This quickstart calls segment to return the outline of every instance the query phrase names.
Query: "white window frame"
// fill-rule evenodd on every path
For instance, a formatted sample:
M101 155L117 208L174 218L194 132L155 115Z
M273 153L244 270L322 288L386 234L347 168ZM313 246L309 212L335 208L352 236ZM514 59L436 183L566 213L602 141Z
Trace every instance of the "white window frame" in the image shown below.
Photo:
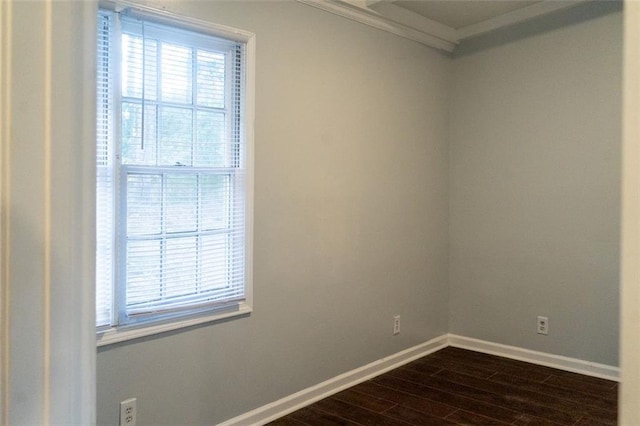
M165 11L127 2L100 2L100 8L120 12L126 9L127 14L155 23L239 42L245 44L244 71L244 94L241 114L244 138L245 190L245 269L244 296L243 300L229 304L222 307L203 311L195 307L193 311L180 316L166 319L159 318L153 321L97 328L97 345L102 346L146 336L232 317L248 315L253 309L253 209L254 187L254 137L255 73L255 34L193 18L181 16ZM113 315L116 325L120 315L117 303L118 298L113 297ZM122 288L123 284L118 282L120 278L115 275L112 294ZM120 197L121 188L117 184L115 198ZM114 199L114 208L118 210L118 201ZM120 76L116 75L114 81L118 84ZM115 253L114 258L119 255Z

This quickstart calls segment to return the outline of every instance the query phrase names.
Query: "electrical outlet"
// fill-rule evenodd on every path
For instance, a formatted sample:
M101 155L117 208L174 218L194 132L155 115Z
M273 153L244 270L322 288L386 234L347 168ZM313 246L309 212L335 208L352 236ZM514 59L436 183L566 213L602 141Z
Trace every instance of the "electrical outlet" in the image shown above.
M549 326L548 321L548 317L538 316L537 319L537 333L540 334L544 335L548 335L548 330Z
M120 403L120 426L135 426L137 419L137 402L136 398L132 398L125 400Z
M396 335L400 333L400 317L399 315L393 317L393 335Z

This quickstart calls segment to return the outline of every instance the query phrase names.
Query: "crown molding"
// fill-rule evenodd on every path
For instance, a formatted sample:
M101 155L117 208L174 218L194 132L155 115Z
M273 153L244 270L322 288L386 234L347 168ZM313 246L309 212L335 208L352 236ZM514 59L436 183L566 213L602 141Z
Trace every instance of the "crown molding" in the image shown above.
M586 0L547 0L494 17L477 23L457 29L457 37L458 41L479 36L497 29L521 23L554 12L574 7L585 2Z
M395 5L392 1L374 0L296 0L296 1L346 18L417 42L430 47L452 53L461 41L482 35L500 28L513 25L551 13L576 6L588 0L547 0L474 24L456 29Z
M459 38L455 29L439 22L425 17L421 15L387 1L378 1L374 3L366 3L369 8L388 19L402 25L408 26L425 33L430 34L454 44L458 44Z
M299 2L346 18L412 40L427 46L448 52L453 52L457 43L448 40L440 35L432 33L428 33L394 21L363 6L362 7L349 2L337 0L296 0Z

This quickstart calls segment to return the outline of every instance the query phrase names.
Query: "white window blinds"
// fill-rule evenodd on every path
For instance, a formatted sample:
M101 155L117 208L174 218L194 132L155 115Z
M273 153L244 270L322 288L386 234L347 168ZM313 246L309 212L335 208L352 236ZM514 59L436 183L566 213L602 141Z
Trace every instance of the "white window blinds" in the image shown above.
M113 167L115 156L113 151L114 143L113 112L114 108L113 101L113 54L112 50L113 40L113 14L99 13L97 25L97 88L96 159L96 221L97 239L96 262L96 320L98 326L106 326L111 324L113 302L112 298L113 290L114 232L113 207L114 195L114 172Z
M244 98L244 44L101 10L98 20L97 199L97 326L121 325L224 308L245 298L246 160L242 111Z

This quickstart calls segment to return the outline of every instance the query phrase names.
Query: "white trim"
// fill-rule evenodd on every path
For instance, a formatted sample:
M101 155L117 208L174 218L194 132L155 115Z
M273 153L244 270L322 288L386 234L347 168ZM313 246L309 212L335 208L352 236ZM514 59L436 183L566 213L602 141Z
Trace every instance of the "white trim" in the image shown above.
M135 339L202 324L217 321L224 319L251 314L252 308L242 301L235 310L222 313L218 312L209 315L181 320L174 320L169 322L150 325L141 324L137 326L124 326L109 328L105 330L98 330L97 335L97 345L98 347Z
M95 262L95 234L96 202L95 198L96 154L95 148L96 126L95 120L96 114L96 30L97 2L94 0L83 7L79 12L84 34L82 48L84 60L81 66L83 77L82 95L80 103L85 114L78 130L83 141L90 141L94 143L83 143L77 173L81 182L76 193L80 206L74 220L75 228L81 230L77 235L77 242L73 256L76 267L76 292L81 293L79 297L81 305L80 316L82 323L80 333L73 338L72 342L79 347L83 359L74 367L81 372L75 391L82 397L76 399L76 403L81 402L84 406L78 409L80 419L90 425L95 425L97 413L96 387L97 383L96 372L96 340L95 327L96 309L95 279L96 275ZM57 304L55 309L62 309ZM87 286L87 281L92 284Z
M263 425L322 399L370 379L449 346L456 347L499 356L581 374L615 381L619 380L619 368L602 364L510 346L452 334L445 334L418 345L407 349L350 371L238 416L219 424L218 426L232 426Z
M153 7L145 6L130 0L100 0L99 4L101 8L114 10L119 12L125 10L127 15L140 18L161 24L174 27L180 27L184 29L231 40L241 42L247 42L255 36L253 33L246 31L194 18L176 14L165 10L160 10Z
M457 34L458 41L469 38L478 36L500 28L516 24L554 12L576 6L587 0L566 0L562 1L554 0L545 0L545 1L512 11L496 17L474 24L463 27L458 29Z
M623 43L624 47L623 84L623 132L622 201L621 293L620 301L621 305L620 319L621 327L620 339L622 372L619 403L619 424L626 425L637 423L640 418L640 339L639 327L640 321L640 263L637 259L640 255L640 176L638 165L640 159L640 122L637 117L640 112L640 32L640 2L626 0L624 6L624 26Z
M618 367L611 366L558 355L535 351L517 347L451 334L448 334L448 342L450 346L471 350L526 362L581 374L615 381L619 381L620 371Z
M364 2L357 2L353 0L295 0L299 2L396 35L415 41L424 45L448 52L453 52L457 46L462 40L478 36L497 29L527 21L553 12L576 6L588 0L547 0L488 19L481 22L456 29L388 2L377 0L368 0Z
M94 138L95 108L95 22L96 4L92 2L34 2L15 8L12 1L0 3L1 70L0 75L0 136L2 216L0 224L2 257L0 261L2 301L1 334L1 403L0 424L77 424L90 425L95 423L95 334L93 309L95 296L91 283L94 279L93 262L93 222L88 219L94 209L94 199L87 190L93 180L87 166L96 155L87 142ZM29 114L18 114L24 101L30 104ZM26 54L20 47L25 45L32 46Z
M263 406L219 424L219 426L245 425L262 425L324 398L377 376L441 349L447 346L447 335L442 335L422 344L415 346L355 369L271 403Z
M456 30L451 27L389 2L383 1L372 4L368 4L370 8L385 17L396 22L435 36L439 38L455 44L459 42Z
M455 48L456 44L441 38L438 35L424 32L418 29L395 22L370 10L366 10L362 8L353 6L347 3L336 0L295 0L299 2L346 18L412 40L430 47L446 51L451 53Z
M51 286L44 334L48 334L48 347L43 355L48 358L49 377L43 384L48 394L45 403L49 412L45 418L52 424L94 424L96 420L95 321L95 287L87 284L95 282L95 224L94 219L95 153L94 144L86 142L95 140L96 34L97 3L92 1L78 2L51 2L47 37L54 42L48 46L50 58L45 65L44 76L49 79L44 88L50 98L46 111L44 127L47 143L42 149L49 157L43 171L49 178L44 186L43 202L50 228L44 230L50 246L45 256L51 256L43 285ZM73 86L73 91L65 90Z
M245 238L245 302L249 309L253 309L253 271L254 259L253 255L254 245L254 191L255 183L254 179L255 171L255 104L256 82L256 37L254 33L249 33L245 46L245 70L244 111L244 124L245 162Z

